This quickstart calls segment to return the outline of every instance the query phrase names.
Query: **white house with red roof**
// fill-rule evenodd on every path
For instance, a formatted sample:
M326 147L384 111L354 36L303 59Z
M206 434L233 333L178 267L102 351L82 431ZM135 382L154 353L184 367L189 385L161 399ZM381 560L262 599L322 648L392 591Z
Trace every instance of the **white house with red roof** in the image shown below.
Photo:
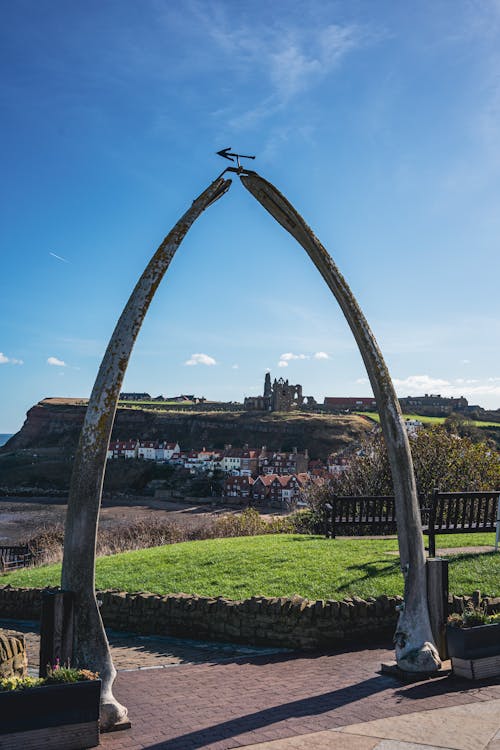
M158 457L157 453L159 449L159 441L148 441L140 440L138 446L137 454L140 459L148 460L152 460L156 461Z
M124 458L129 459L137 458L138 442L137 440L130 440L126 441L114 440L109 443L107 454L108 459Z
M180 452L180 445L176 442L163 442L161 450L163 451L162 460L167 461L171 459L173 455Z

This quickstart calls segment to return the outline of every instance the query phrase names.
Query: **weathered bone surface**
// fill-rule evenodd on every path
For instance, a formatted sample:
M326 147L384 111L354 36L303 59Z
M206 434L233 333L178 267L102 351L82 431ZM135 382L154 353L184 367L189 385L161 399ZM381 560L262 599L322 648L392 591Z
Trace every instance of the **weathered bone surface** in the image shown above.
M101 729L109 729L126 717L127 709L119 704L113 696L112 688L116 673L109 651L109 647L95 597L95 545L107 451L120 391L133 346L152 299L176 251L192 224L208 206L224 194L232 182L219 177L197 198L162 243L147 266L130 297L112 335L100 367L89 402L74 463L67 510L62 575L62 589L75 592L75 618L73 652L73 664L99 671L102 681L101 710Z
M328 253L299 214L283 195L271 184L254 172L240 175L241 182L264 207L298 242L306 251L322 275L343 311L357 343L366 368L379 410L382 428L389 456L394 488L400 557L405 586L404 603L401 607L394 641L398 666L405 670L415 672L432 672L439 668L440 660L433 642L428 612L425 555L417 494L410 448L399 405L388 370L373 334L353 294Z

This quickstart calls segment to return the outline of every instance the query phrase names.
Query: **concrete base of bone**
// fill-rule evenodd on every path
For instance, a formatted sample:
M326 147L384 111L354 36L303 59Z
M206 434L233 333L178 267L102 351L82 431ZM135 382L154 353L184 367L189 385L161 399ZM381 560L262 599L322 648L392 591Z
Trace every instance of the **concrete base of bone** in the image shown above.
M128 712L127 708L123 706L112 696L110 700L108 695L105 700L101 702L100 713L100 730L103 732L117 731L119 729L123 729L130 728L131 724L128 718Z
M422 646L408 649L408 646L402 651L396 648L396 652L397 666L405 672L418 673L428 673L437 672L441 666L441 661L437 650L431 642L425 642Z

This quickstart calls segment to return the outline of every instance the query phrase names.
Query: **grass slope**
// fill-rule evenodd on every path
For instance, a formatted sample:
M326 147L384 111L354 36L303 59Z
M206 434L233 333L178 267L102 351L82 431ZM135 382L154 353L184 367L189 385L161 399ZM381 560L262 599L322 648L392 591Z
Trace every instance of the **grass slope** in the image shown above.
M370 596L402 594L402 581L398 556L390 553L397 550L397 539L342 538L331 541L319 536L295 535L268 535L189 542L125 553L98 559L96 580L98 588L115 588L128 591L148 591L160 594L185 593L241 599L254 595L289 596L296 594L313 599L341 598L349 595ZM469 594L478 588L486 595L500 595L500 553L471 554L450 556L450 593ZM23 570L1 577L0 582L5 585L36 587L60 584L60 564L47 567ZM494 544L494 533L437 537L437 546L447 547L489 545Z
M444 417L437 417L415 414L404 413L402 417L406 420L418 420L424 424L439 425L444 423L446 418ZM474 426L485 428L500 428L500 423L491 421L471 420ZM380 423L380 417L378 413L374 412L369 412L357 411L352 413L369 418L378 423Z

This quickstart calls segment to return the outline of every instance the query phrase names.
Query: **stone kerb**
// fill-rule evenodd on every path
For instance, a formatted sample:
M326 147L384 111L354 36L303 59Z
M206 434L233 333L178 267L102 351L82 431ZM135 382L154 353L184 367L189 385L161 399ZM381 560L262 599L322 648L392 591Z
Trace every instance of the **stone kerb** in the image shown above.
M351 640L364 640L393 631L397 620L396 606L403 600L397 596L383 596L365 599L354 597L341 600L309 600L298 596L277 598L258 596L241 601L180 594L162 596L145 592L127 593L114 590L98 591L102 617L106 626L117 630L149 634L155 634L299 649L329 648ZM39 619L41 606L41 589L16 588L0 586L0 617L8 619ZM470 597L452 596L449 601L449 611L460 611ZM500 598L485 600L491 608L500 608Z

